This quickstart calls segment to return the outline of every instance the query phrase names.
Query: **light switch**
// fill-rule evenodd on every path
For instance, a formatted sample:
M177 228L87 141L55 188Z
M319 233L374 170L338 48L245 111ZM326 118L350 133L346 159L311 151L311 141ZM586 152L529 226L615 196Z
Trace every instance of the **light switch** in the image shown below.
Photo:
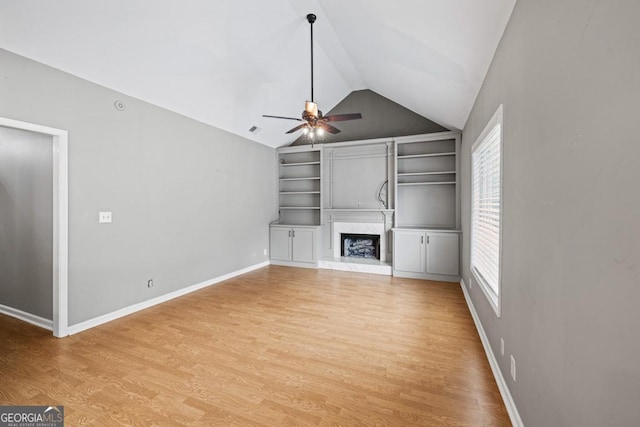
M99 223L111 223L112 221L112 212L99 212Z

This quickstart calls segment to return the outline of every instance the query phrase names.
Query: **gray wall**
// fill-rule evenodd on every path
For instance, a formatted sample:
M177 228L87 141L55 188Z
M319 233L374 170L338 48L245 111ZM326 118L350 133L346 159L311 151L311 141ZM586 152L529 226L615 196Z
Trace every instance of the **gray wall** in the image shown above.
M351 121L333 123L341 132L335 135L325 134L318 142L327 143L410 135L439 132L449 130L430 120L370 90L360 90L352 92L328 112L322 111L324 115L352 113L362 113L362 119ZM292 145L305 145L310 143L308 137L303 135L296 140Z
M268 223L276 217L274 150L270 148L140 101L0 49L0 116L69 130L69 324L73 325L96 316L267 260L262 250L268 247ZM98 211L113 211L113 224L97 224ZM117 111L113 105L115 100L125 101L126 111ZM156 287L148 289L146 284L149 277L154 279Z
M324 175L324 207L338 209L380 209L384 206L378 199L378 194L383 183L389 178L388 163L388 153L386 144L372 144L363 146L339 147L333 148L331 153L325 152Z
M469 286L470 147L500 103L504 103L504 183L502 317L498 320L477 285L469 291L526 426L640 426L640 309L640 191L640 154L638 108L640 96L640 33L638 26L640 3L636 0L608 2L577 0L553 1L519 0L464 130L462 156L463 210L463 272L465 283ZM510 380L508 359L513 353L517 364L517 383ZM505 357L500 356L499 337L505 338Z
M52 264L53 218L53 173L52 169L53 143L52 136L8 128L0 127L0 304L52 320L52 280L53 268Z

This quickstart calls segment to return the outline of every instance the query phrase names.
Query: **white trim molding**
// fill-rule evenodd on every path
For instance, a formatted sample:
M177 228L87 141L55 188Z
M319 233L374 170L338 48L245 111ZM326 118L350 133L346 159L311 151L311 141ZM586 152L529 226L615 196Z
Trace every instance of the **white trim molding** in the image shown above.
M53 147L53 278L53 318L52 325L53 335L57 337L63 337L67 335L68 319L68 131L26 122L0 117L0 126L46 134L52 136Z
M485 332L479 317L468 292L464 282L461 278L460 284L466 301L483 345L492 371L513 426L518 427L525 427L509 389L506 381L501 371L497 360L494 354L488 338Z
M504 160L503 149L504 123L503 104L499 104L498 108L472 146L471 151L471 231L470 250L471 274L478 284L494 311L497 317L501 317L502 271L502 261L503 213L504 203L503 192ZM497 203L497 233L491 221L482 220L489 214L495 221L495 204ZM499 176L497 185L492 184L496 169ZM498 202L494 201L496 188L499 192ZM498 168L494 164L494 160L498 160ZM498 271L492 271L495 264Z
M154 298L134 304L112 312L96 317L68 327L68 334L71 335L81 332L117 319L168 301L176 298L202 289L255 270L270 265L269 261L265 261L245 268L180 289Z
M29 323L38 327L52 331L53 329L53 321L27 312L0 304L0 313L23 321Z

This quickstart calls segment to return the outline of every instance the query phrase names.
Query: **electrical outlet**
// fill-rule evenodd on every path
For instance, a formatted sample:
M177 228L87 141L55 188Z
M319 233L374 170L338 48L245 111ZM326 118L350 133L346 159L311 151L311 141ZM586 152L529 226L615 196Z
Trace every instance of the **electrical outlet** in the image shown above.
M501 355L504 356L504 351L505 347L504 340L501 336L500 341L500 347Z
M112 212L99 212L99 223L111 223L112 221Z
M514 382L516 381L516 363L514 358L512 354L510 357L511 365L511 375Z
M149 279L147 282L148 288L152 288L154 286L154 282L153 279Z
M263 255L265 255L265 257L268 253L266 248L264 249L263 250Z
M471 276L469 279L469 289L471 289L473 285L473 279Z

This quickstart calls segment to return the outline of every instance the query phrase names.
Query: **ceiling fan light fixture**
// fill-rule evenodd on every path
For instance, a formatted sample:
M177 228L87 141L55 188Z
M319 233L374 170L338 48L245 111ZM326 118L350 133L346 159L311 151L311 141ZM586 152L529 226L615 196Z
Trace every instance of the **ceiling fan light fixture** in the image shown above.
M312 101L306 101L305 104L305 113L310 116L314 117L318 117L318 107L316 103Z

